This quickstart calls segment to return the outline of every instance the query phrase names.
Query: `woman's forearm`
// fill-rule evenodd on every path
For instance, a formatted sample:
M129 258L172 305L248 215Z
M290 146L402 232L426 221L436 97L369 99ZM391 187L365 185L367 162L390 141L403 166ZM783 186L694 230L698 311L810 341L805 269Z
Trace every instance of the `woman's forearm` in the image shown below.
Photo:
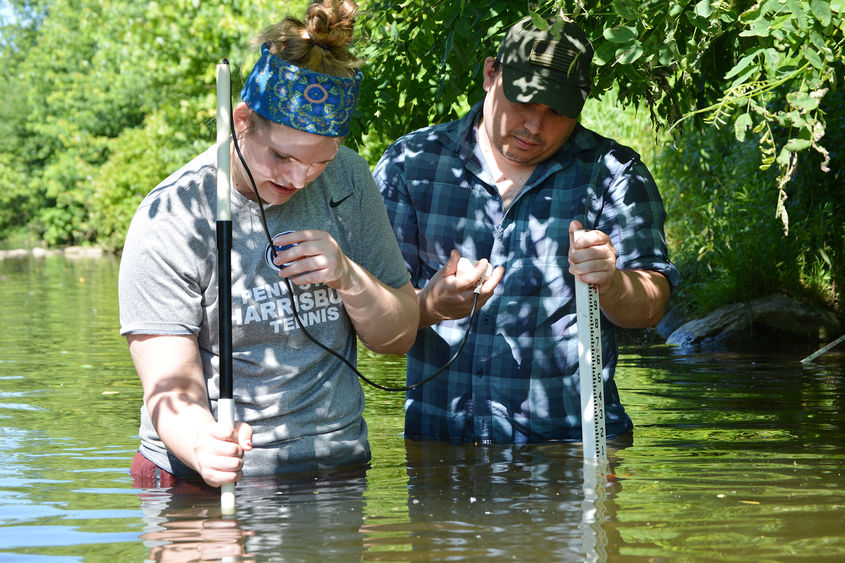
M399 288L392 288L384 284L358 264L351 262L355 281L350 288L340 291L345 307L362 342L367 348L379 353L403 354L408 351L415 340L419 321L419 307L415 291L409 282Z
M145 404L157 433L169 451L192 469L198 470L194 448L200 426L215 423L214 418L208 407L208 398L195 337L185 336L130 336L128 338L130 352L143 386Z

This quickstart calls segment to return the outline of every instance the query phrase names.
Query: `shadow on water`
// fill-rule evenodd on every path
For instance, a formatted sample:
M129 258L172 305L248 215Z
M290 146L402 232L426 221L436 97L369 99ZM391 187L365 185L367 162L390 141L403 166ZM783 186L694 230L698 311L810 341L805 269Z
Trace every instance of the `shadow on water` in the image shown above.
M798 361L813 349L772 353L684 354L663 346L623 348L617 375L621 396L636 426L632 445L610 448L607 467L584 466L579 445L561 443L515 447L467 446L405 441L401 438L403 397L367 388L367 416L374 459L366 473L303 475L248 480L237 485L238 514L232 519L221 518L217 493L188 482L169 489L136 487L127 471L136 448L141 390L117 327L116 259L80 260L49 258L0 260L0 561L336 561L416 561L488 559L530 561L835 561L845 557L845 480L842 473L845 448L842 396L845 385L845 350L833 350L806 367ZM404 378L404 359L361 352L362 372L384 384L400 385Z

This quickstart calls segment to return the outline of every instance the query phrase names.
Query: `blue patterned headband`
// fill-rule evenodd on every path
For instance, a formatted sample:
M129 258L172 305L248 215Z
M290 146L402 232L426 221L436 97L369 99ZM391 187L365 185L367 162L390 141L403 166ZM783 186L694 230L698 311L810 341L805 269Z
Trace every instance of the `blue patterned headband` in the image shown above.
M328 75L293 65L273 55L266 44L261 47L262 54L249 76L241 93L242 98L252 110L272 121L306 132L326 136L343 136L348 133L350 121L358 100L359 86L363 76L360 70L354 78L345 78Z

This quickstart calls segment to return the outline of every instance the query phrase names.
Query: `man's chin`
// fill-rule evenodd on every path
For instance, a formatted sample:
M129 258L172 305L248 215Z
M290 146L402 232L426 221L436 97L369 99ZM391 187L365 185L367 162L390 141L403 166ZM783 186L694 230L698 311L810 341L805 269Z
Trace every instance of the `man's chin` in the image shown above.
M512 164L520 166L531 166L535 165L543 159L537 156L534 152L530 153L530 154L523 151L508 150L503 154L508 161Z

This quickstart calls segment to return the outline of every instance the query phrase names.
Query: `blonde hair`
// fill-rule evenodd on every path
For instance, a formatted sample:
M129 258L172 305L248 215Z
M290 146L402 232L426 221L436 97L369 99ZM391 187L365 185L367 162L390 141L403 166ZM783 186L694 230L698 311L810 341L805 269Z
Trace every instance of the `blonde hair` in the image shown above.
M324 74L341 77L354 77L362 63L350 50L358 7L354 0L313 0L306 11L305 22L290 16L276 24L269 26L252 39L251 44L252 49L259 49L263 44L268 43L270 51L275 55L294 65Z

